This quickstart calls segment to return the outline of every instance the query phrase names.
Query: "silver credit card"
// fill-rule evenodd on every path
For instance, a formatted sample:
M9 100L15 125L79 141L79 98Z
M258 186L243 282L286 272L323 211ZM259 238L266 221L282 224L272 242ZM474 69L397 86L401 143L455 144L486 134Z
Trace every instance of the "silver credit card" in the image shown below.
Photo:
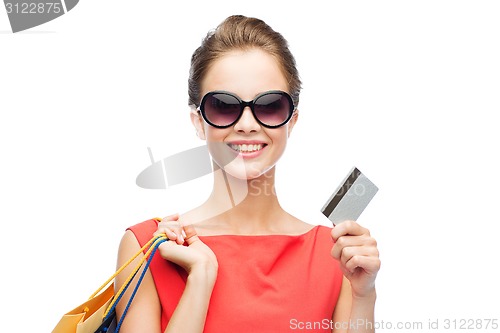
M357 220L360 215L378 191L378 187L373 183L360 171L354 166L347 176L328 200L320 211L335 225L347 220Z

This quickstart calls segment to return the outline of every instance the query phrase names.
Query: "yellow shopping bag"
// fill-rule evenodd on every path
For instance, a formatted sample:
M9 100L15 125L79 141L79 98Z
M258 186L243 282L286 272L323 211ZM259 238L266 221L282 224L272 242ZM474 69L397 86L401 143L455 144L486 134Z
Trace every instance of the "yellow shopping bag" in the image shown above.
M95 292L90 297L87 301L78 306L74 309L64 314L51 333L88 333L111 332L118 332L122 321L126 313L124 313L118 321L115 315L114 308L129 286L131 281L144 264L142 275L134 288L137 290L144 275L149 266L151 260L159 245L169 239L164 235L159 235L154 237L147 243L131 258L123 265ZM148 248L146 253L116 294L114 290L114 283L111 283L115 278L119 274L135 259ZM131 303L133 298L130 298L127 303Z

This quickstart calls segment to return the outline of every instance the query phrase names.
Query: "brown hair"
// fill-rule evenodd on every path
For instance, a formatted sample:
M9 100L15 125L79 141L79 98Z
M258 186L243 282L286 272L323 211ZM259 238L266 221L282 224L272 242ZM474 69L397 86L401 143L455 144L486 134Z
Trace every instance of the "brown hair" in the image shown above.
M297 108L301 86L301 82L299 76L294 57L288 47L288 43L282 35L274 30L263 21L259 19L246 17L241 15L235 15L227 18L214 30L209 32L202 42L201 46L196 49L191 58L191 65L188 83L189 105L198 105L201 98L201 84L211 64L226 53L236 49L241 49L258 48L268 53L276 58L288 83L289 92Z

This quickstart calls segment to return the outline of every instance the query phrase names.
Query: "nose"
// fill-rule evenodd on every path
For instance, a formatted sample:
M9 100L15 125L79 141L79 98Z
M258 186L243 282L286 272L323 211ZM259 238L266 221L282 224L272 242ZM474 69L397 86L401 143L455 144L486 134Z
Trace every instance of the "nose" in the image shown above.
M238 121L234 126L235 131L240 132L248 133L252 132L256 132L260 130L261 126L260 125L255 118L249 106L246 106L243 111L242 115Z

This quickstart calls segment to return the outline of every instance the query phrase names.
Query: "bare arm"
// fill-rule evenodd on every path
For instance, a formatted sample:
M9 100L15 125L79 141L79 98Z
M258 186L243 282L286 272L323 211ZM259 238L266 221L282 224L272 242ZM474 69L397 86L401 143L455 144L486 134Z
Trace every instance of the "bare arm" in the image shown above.
M343 277L342 287L336 307L332 318L337 328L332 331L335 333L353 332L360 333L369 333L374 332L374 311L376 296L375 289L373 295L370 295L364 298L353 298L350 283L348 279Z
M214 279L210 278L209 273L201 271L199 272L191 272L188 277L185 290L173 315L165 331L166 332L203 332L211 294L212 292Z
M179 245L173 242L164 243L165 247L161 250L163 256L185 268L189 275L188 276L185 289L168 325L165 332L179 332L194 333L203 332L210 299L217 275L217 267L212 264L208 258L203 258L203 255L196 258L198 254L209 248L195 236L187 240L188 246Z
M375 333L374 312L376 297L375 282L376 276L380 268L379 254L376 242L370 235L369 231L353 221L347 221L335 227L332 231L332 237L336 242L331 251L332 256L340 261L340 266L344 274L342 287L333 317L333 321L338 329L334 329L333 332L338 333L342 332L357 333Z
M179 332L194 333L203 332L210 299L217 275L217 261L212 251L200 240L191 226L181 226L177 221L178 216L173 214L160 223L156 234L166 234L170 241L164 243L159 246L158 255L183 267L189 273L185 289L168 325L164 332ZM151 273L148 270L122 325L121 332L126 333L157 333L161 332L161 306ZM127 231L124 236L120 245L118 260L120 266L136 253L140 247L135 237L131 231ZM117 277L116 286L121 286L140 259L142 255ZM123 312L127 301L117 306L117 313L118 319ZM124 295L124 301L129 298L133 288ZM135 285L136 277L130 286Z
M160 303L151 273L148 271L145 276L131 306L128 311L121 328L120 332L125 333L138 333L143 332L156 333L160 333L161 329L160 325L161 311ZM127 230L121 241L118 254L118 268L132 257L141 248L134 234ZM116 278L115 287L115 293L120 288L143 256L142 254L132 263ZM124 296L117 306L117 318L121 318L127 302L132 292L140 274L137 274Z

